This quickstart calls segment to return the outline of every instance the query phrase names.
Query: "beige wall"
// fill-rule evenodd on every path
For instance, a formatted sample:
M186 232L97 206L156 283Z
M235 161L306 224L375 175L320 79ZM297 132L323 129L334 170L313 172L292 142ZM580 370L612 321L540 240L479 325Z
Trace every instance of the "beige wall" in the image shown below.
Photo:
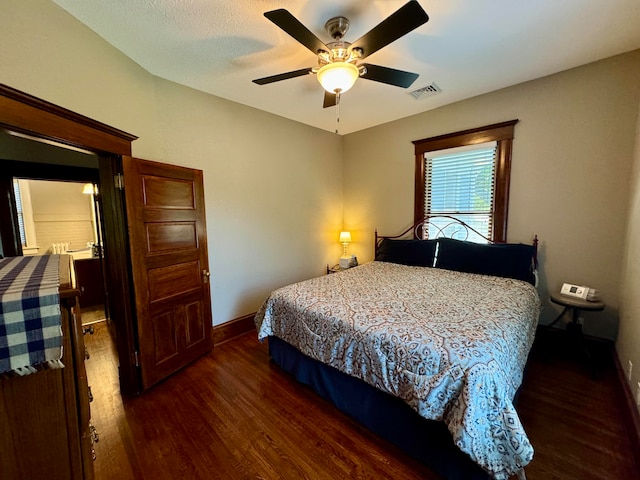
M165 81L151 75L48 0L3 0L0 4L1 27L0 32L0 82L139 136L133 144L133 156L202 169L204 173L214 323L219 324L255 311L271 290L290 282L322 274L327 263L334 263L341 250L337 240L342 224L342 141L338 136Z
M620 329L616 347L622 368L627 371L629 361L633 362L632 375L630 383L631 390L635 396L640 380L640 248L640 108L638 114L638 124L636 134L634 172L632 178L632 191L628 216L628 227L624 252L624 263L625 267L622 282L622 289L620 315Z
M530 242L535 233L540 237L540 291L544 306L542 322L548 324L560 311L548 302L548 291L558 289L562 282L584 284L600 290L607 307L604 313L585 314L585 330L590 334L616 338L623 259L622 251L625 234L636 124L640 94L640 50L631 53L470 99L418 115L349 135L344 137L345 227L353 231L354 241L351 251L366 261L372 257L374 227L384 234L394 234L411 224L413 219L414 157L412 141L433 136L513 119L520 119L515 128L508 233L509 242Z
M161 160L169 163L184 164L204 171L209 249L213 275L212 284L215 323L224 322L255 311L273 288L324 273L327 263L334 263L341 249L337 241L342 224L342 167L340 138L335 135L168 82L156 80L159 131L163 142Z

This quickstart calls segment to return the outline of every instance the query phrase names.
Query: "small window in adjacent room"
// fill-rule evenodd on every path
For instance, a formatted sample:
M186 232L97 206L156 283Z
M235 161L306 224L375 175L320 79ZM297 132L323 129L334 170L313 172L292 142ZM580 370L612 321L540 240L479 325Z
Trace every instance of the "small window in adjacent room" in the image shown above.
M416 158L415 187L415 208L414 215L416 223L427 217L437 215L447 215L455 217L468 224L482 235L496 242L506 242L506 237L511 151L514 127L517 120L507 122L421 140L414 141ZM470 235L467 240L479 242L486 242L482 237ZM426 236L433 237L437 228L432 226L433 232L424 232Z
M34 224L29 180L13 178L13 187L16 209L16 215L18 219L19 232L23 255L37 255L39 250L36 241L35 224Z
M17 215L18 219L21 244L23 248L27 246L27 242L26 238L24 216L21 194L17 178L13 180L13 185L16 207Z

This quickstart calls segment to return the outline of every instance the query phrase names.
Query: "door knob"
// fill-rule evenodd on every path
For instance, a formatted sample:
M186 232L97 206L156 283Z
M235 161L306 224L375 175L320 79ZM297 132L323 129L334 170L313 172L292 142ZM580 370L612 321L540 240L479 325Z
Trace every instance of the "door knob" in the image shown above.
M208 283L209 282L210 272L207 270L203 270L202 273L203 277L203 281L204 283Z

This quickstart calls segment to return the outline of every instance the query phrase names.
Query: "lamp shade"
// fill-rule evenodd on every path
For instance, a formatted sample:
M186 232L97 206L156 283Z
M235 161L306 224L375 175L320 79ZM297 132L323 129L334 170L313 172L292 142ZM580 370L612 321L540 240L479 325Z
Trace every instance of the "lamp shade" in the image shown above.
M354 84L359 75L359 71L355 64L343 62L333 62L325 65L318 70L317 75L318 81L327 92L332 93L343 93L350 89Z
M340 243L351 243L351 236L350 232L346 231L342 231L341 233L340 231L340 235L339 239Z

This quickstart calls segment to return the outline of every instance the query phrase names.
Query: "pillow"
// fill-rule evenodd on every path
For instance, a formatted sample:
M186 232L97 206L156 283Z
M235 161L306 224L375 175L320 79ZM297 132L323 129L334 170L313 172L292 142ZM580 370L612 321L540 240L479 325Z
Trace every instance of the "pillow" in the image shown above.
M412 266L433 267L437 241L435 240L401 240L384 238L380 244L375 260Z
M522 280L535 284L535 279L532 267L532 260L534 249L533 245L519 244L482 244L445 238L438 239L438 251L436 263L436 267L451 270L510 278Z

